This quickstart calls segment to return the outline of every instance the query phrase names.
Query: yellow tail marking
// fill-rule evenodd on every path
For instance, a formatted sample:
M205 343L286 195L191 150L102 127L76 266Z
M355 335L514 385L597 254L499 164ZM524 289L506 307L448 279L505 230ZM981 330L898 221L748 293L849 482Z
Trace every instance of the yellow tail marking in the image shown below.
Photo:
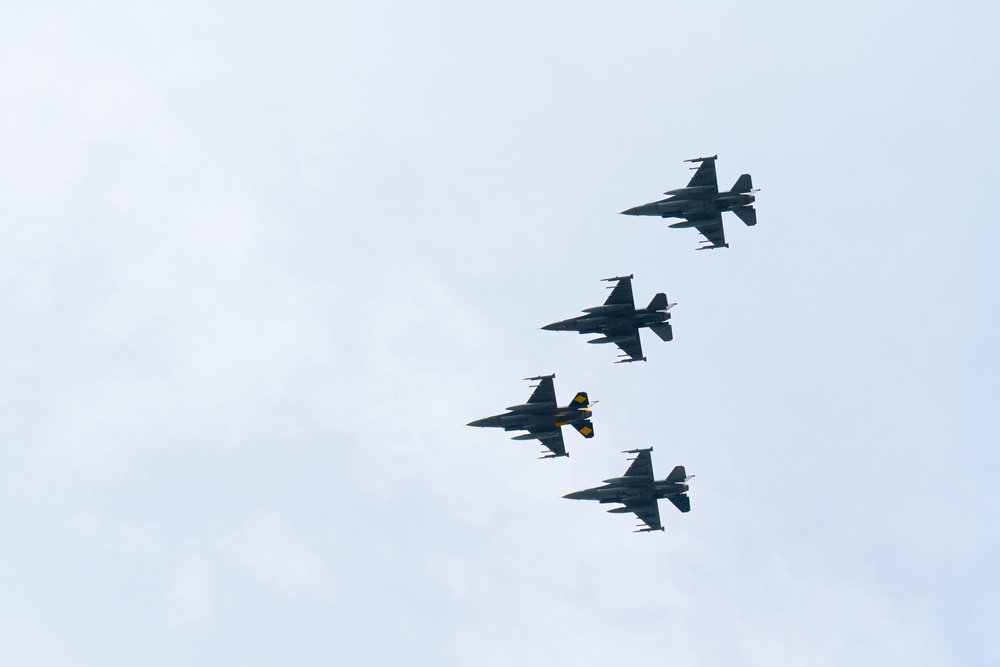
M593 431L594 430L589 427L585 426L579 430L585 436L589 436Z

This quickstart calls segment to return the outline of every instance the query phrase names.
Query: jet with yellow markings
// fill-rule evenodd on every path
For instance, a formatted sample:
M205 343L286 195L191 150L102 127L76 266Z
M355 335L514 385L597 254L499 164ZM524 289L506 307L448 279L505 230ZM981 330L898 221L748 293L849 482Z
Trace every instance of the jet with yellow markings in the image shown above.
M592 438L594 434L591 406L587 393L579 391L567 407L558 407L554 386L554 374L524 379L530 381L538 381L527 403L508 407L506 413L469 422L468 426L502 428L506 431L528 431L525 434L514 436L513 440L538 440L550 451L539 458L551 458L568 456L564 443L561 427L565 425L571 425L586 438Z
M603 334L587 343L615 343L622 351L621 359L617 363L644 361L639 332L640 328L647 327L665 342L673 339L669 309L676 305L669 303L664 293L657 293L645 309L636 309L631 285L633 275L602 279L614 283L611 293L603 305L584 309L584 315L543 326L543 330L574 331L584 334Z

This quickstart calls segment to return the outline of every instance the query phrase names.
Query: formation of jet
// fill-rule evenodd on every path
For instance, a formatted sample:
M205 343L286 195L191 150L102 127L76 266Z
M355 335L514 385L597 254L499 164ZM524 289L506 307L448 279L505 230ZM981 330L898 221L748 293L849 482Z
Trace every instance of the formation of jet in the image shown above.
M731 210L748 226L756 226L755 192L750 174L742 174L729 191L719 192L715 155L685 161L697 164L694 175L686 187L666 192L667 198L625 210L623 214L683 219L668 226L676 228L695 227L705 238L701 249L729 248L724 232L722 214ZM663 341L673 340L669 309L673 307L664 293L657 293L645 309L635 308L631 274L602 280L615 283L603 305L584 308L583 315L545 325L544 330L600 335L587 343L614 343L622 352L618 363L644 361L639 329L647 326ZM567 494L563 498L590 500L621 505L607 510L612 513L634 513L641 522L636 532L663 531L657 500L665 498L684 514L690 511L688 477L683 466L676 466L664 480L656 480L653 473L650 448L624 451L635 456L623 476L604 480L604 485ZM553 374L525 379L538 382L526 403L509 407L505 413L473 421L468 426L502 428L506 431L527 431L512 440L539 440L549 451L539 458L568 457L561 428L569 423L588 439L594 437L591 404L585 392L579 392L567 406L561 407L557 404Z
M616 282L611 293L603 305L584 309L585 315L545 325L542 329L557 331L576 331L582 334L603 334L601 338L591 339L587 343L615 343L624 353L618 363L646 361L642 351L639 328L647 327L664 341L670 341L673 337L668 310L676 304L669 304L664 293L657 293L646 308L636 310L631 283L633 275L628 276L603 279L608 282Z
M729 192L719 192L715 163L717 156L703 157L685 161L700 163L695 174L686 187L665 192L668 198L628 209L621 213L628 215L640 215L681 218L685 221L668 225L675 228L694 227L706 238L699 250L727 247L722 221L722 212L732 211L748 226L756 225L756 211L752 205L755 199L751 176L743 173Z
M502 428L506 431L529 431L525 434L514 436L512 440L524 440L537 439L551 452L539 458L551 458L568 456L561 429L563 425L570 424L586 438L594 438L594 428L590 420L592 413L588 396L585 392L578 392L568 406L558 407L554 386L554 374L524 379L538 382L527 403L508 407L506 413L469 422L469 426Z
M684 466L676 466L664 480L655 481L653 473L651 459L652 448L623 451L637 455L623 476L604 480L604 485L567 494L563 498L572 499L595 500L601 503L619 503L623 506L610 509L610 513L633 513L646 525L633 532L645 532L664 529L661 524L657 500L665 497L682 512L690 512L690 500L686 494L689 488L687 482L693 475L687 477Z

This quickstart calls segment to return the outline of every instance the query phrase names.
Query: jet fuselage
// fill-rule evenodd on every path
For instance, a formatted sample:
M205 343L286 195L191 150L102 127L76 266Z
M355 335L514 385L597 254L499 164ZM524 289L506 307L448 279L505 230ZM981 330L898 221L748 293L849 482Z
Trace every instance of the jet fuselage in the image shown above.
M542 329L560 331L575 331L583 334L602 333L607 330L626 327L646 327L650 325L665 322L670 319L670 313L663 311L655 311L641 310L631 311L616 309L601 312L601 306L588 309L588 314L547 325Z
M604 485L571 493L563 496L568 499L596 500L602 503L622 503L628 500L646 499L653 500L685 493L689 490L688 484L671 482L665 480L655 481L651 483L640 480L631 480L627 478L613 478Z
M720 193L703 197L697 196L675 196L662 200L634 207L622 212L627 215L637 215L686 218L690 215L695 215L729 211L738 207L751 205L755 200L755 196L751 194L725 193ZM673 227L688 227L695 226L695 222L685 221L669 225Z
M579 409L569 406L562 408L557 408L542 406L525 405L508 408L509 412L469 422L468 426L502 428L506 431L521 430L545 426L550 426L554 429L558 426L586 421L592 417L592 411L588 409Z

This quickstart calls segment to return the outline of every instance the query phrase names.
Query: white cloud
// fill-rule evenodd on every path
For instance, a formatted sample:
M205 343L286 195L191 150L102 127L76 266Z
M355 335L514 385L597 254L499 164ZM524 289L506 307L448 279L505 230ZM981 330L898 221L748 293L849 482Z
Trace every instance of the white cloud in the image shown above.
M231 556L246 567L257 577L286 593L296 594L311 593L327 599L331 596L325 561L301 542L276 513L257 513L244 524L240 531L227 537L224 543Z
M126 525L116 529L109 539L109 546L120 551L145 558L156 558L162 555L164 551L164 541L160 530L156 526L142 525Z
M0 110L0 137L6 149L0 157L0 201L51 209L58 208L72 179L79 175L87 147L97 141L133 141L145 151L164 156L172 143L172 129L156 88L163 80L149 54L134 48L126 57L118 50L124 46L120 41L95 39L74 25L74 17L60 16L54 13L25 11L17 21L4 21L0 42L0 84L4 90L18 92L7 96Z
M164 608L164 616L168 625L177 626L189 623L200 626L207 626L211 617L211 607L208 595L209 577L208 569L203 559L196 553L188 553L182 560L175 572L165 599Z

